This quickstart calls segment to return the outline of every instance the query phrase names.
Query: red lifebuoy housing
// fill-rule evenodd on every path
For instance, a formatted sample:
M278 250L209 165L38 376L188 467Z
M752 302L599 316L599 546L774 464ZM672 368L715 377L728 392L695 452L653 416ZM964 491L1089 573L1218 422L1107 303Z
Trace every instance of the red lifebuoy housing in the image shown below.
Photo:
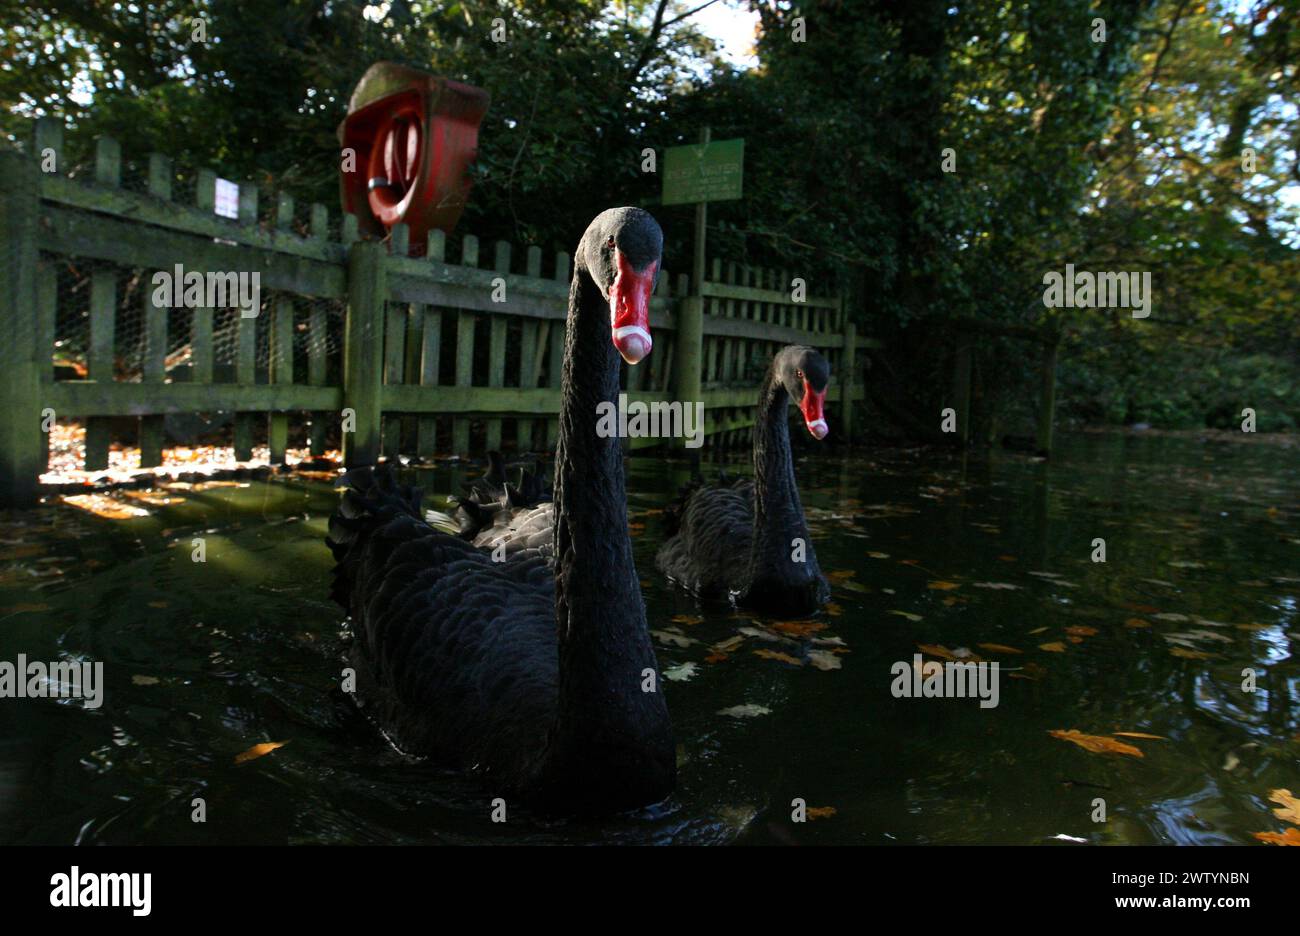
M341 165L341 194L344 211L357 215L361 231L380 236L400 222L409 226L411 253L423 254L429 230L451 231L459 219L471 186L466 171L476 156L478 128L490 101L484 90L393 63L381 62L371 67L361 79L350 100L348 115L338 129L340 144L354 157Z

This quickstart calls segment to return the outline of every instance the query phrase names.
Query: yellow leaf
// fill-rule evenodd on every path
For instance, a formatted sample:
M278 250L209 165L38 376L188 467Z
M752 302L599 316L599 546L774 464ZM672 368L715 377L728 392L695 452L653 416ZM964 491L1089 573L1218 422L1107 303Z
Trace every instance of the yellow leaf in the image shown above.
M671 621L677 623L688 625L694 625L702 623L704 619L702 617L682 614L672 616Z
M807 820L815 820L819 818L828 818L834 816L837 811L835 807L808 807L805 812Z
M917 644L918 648L923 653L943 659L953 661L958 661L958 657L951 651L941 645Z
M1050 652L1062 653L1066 651L1065 643L1059 642L1051 642L1040 645L1040 649Z
M241 764L262 757L283 746L289 742L267 742L258 744L239 754L235 758L235 764Z
M960 584L948 581L932 581L928 583L927 587L932 590L953 590L961 587Z
M789 621L787 622L776 622L771 625L772 629L788 635L799 637L805 637L826 629L829 625L823 622L813 621Z
M922 616L899 610L890 610L885 613L887 613L903 617L912 622L918 622L922 620Z
M1120 737L1128 737L1140 739L1159 740L1168 740L1165 737L1157 735L1139 732L1127 732L1117 731L1111 733L1115 736Z
M1030 630L1027 635L1035 635L1043 632L1049 629L1045 626Z
M875 551L873 551L866 553L869 557L877 559L885 559L890 558L889 554L887 553Z
M1300 829L1294 828L1289 828L1284 833L1262 832L1253 833L1254 837L1264 842L1282 846L1300 846Z
M1277 803L1281 806L1273 810L1274 814L1279 818L1295 825L1300 825L1300 799L1292 795L1288 789L1278 789L1270 792L1269 798L1271 802Z
M843 610L839 603L831 602L825 606L825 610L831 617L837 617L841 615Z
M766 649L760 649L751 652L765 659L769 659L797 666L803 666L803 661L782 652Z
M1093 753L1113 753L1129 755L1140 758L1144 757L1143 751L1133 746L1108 737L1084 734L1075 729L1069 730L1054 730L1047 732L1052 736L1059 739L1069 741Z
M714 651L721 653L728 653L738 647L743 643L745 638L743 636L737 635L715 644L710 648Z
M1214 654L1202 651L1194 650L1182 647L1175 646L1170 648L1170 653L1177 657L1194 660L1205 660L1214 658Z
M1077 626L1068 626L1064 629L1066 633L1073 636L1084 637L1094 636L1098 633L1097 629L1089 626L1075 625Z
M977 645L983 649L997 653L1005 653L1020 654L1024 651L1009 646L993 643L981 643Z
M1150 627L1150 623L1140 618L1130 618L1125 621L1125 627L1131 629L1136 629Z
M831 583L840 584L856 576L856 570L839 570L827 573L826 577Z

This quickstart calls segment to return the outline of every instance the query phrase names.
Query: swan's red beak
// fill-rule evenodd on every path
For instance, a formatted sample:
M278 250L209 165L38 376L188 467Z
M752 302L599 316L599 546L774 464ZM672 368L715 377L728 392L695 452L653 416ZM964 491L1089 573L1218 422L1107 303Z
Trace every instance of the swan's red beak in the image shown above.
M652 342L649 326L649 310L650 298L654 288L658 262L652 263L642 271L636 271L621 251L615 250L617 273L610 292L612 340L624 360L635 365L651 352Z
M800 407L807 429L814 438L821 440L825 438L828 433L828 427L824 417L823 407L826 393L825 389L819 393L813 390L805 378L804 385L804 392Z

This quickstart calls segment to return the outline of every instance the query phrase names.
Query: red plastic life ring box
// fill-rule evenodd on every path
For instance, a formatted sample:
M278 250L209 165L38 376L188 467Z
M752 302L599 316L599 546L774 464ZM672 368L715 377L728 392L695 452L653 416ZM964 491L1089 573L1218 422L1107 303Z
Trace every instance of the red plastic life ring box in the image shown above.
M409 227L411 254L424 254L427 235L433 228L450 232L459 220L471 186L466 170L476 157L479 126L491 100L485 90L394 63L380 61L367 70L358 83L349 102L348 115L337 130L343 151L351 149L355 158L340 161L340 180L343 211L357 215L361 232L381 237L396 224L405 223Z

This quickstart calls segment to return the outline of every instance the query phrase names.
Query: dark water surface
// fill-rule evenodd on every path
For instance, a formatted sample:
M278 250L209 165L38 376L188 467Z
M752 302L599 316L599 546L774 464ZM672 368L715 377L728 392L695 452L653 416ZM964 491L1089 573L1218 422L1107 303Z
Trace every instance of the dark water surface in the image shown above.
M628 472L637 559L662 667L680 748L680 789L667 803L638 815L581 823L539 819L511 806L507 823L490 822L490 790L392 750L338 688L347 633L341 615L326 598L330 559L322 539L336 495L325 482L282 481L151 494L137 519L107 520L63 504L0 520L0 571L0 661L84 659L105 662L106 702L96 711L74 701L0 699L0 843L449 843L453 842L1040 843L1064 834L1097 843L1254 843L1253 833L1287 828L1271 813L1270 790L1300 790L1300 619L1300 483L1294 450L1178 439L1075 436L1050 465L999 453L990 461L896 450L804 455L796 466L821 565L837 579L833 608L811 621L782 624L697 603L667 588L652 565L662 532L659 510L686 470L653 458L633 458ZM910 660L920 644L1001 663L999 706L982 710L975 699L894 699L891 665ZM1069 728L1089 734L1148 733L1160 739L1119 738L1145 755L1091 752L1048 733ZM444 468L420 473L427 491L453 492L463 474ZM835 812L800 825L790 820L794 799ZM288 742L274 752L237 766L236 756L261 742ZM194 536L206 537L207 563L190 561ZM195 796L206 800L207 823L190 820ZM1257 671L1258 691L1241 691L1246 667ZM1098 537L1106 540L1106 563L1090 561ZM1091 821L1098 797L1106 801L1107 822Z

